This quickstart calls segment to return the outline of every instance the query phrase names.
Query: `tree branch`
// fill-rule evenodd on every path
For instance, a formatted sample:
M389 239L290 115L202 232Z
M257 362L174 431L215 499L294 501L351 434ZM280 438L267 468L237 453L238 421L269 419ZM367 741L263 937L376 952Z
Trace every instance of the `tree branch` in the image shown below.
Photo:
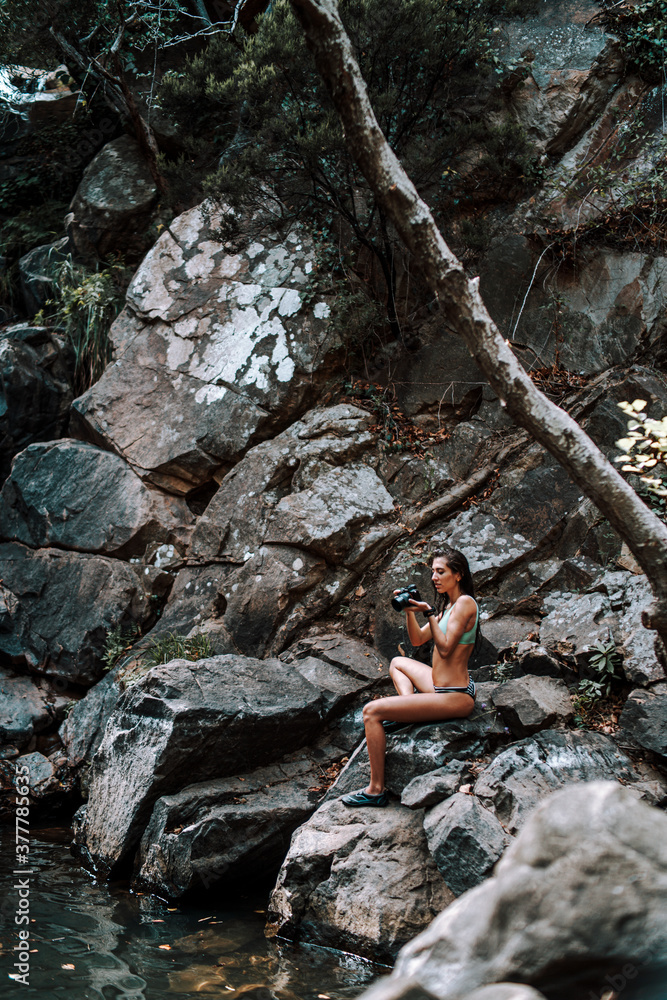
M427 205L423 202L379 128L362 78L334 0L289 0L304 29L307 43L342 121L348 148L437 298L449 324L465 342L491 386L516 422L527 429L562 465L623 538L646 573L657 602L645 617L645 624L656 629L667 648L667 527L651 512L583 430L566 412L547 399L534 385L489 316L480 295L477 278L469 280L439 231Z

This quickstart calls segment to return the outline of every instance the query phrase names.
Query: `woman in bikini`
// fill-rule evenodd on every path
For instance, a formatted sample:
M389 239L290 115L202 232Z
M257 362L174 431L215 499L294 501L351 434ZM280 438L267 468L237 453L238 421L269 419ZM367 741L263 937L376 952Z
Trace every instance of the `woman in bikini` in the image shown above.
M469 716L474 709L475 685L468 674L468 661L474 646L478 628L479 610L474 597L474 586L466 557L457 550L448 548L434 552L431 558L432 582L437 593L447 598L444 611L439 613L426 602L411 600L406 612L408 635L413 646L419 646L430 640L434 643L432 668L413 659L403 656L395 657L390 664L390 674L398 695L372 701L364 707L363 713L371 773L370 782L366 788L342 797L342 802L349 806L385 806L389 802L384 784L386 733L396 731L411 723L438 721ZM416 616L420 611L426 619L426 625L421 625Z

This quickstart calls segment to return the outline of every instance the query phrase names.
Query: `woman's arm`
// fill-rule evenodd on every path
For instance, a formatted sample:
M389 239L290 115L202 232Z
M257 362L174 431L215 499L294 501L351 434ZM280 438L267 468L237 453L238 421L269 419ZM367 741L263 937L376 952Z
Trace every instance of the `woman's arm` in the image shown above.
M416 609L409 606L406 610L406 623L408 634L411 644L415 647L420 646L432 638L429 622L423 626L420 626L415 616Z
M477 612L474 600L466 595L462 595L458 600L451 613L447 625L445 634L434 616L429 617L429 626L435 646L441 656L445 659L459 643L461 638L466 630L466 626L472 614Z

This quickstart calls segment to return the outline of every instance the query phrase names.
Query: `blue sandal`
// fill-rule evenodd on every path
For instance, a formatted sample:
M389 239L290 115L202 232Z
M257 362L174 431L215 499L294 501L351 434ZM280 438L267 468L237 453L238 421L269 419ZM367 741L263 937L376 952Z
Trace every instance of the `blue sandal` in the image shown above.
M363 790L359 790L344 796L340 799L346 806L355 807L363 806L384 807L388 805L388 796L386 790L376 795L370 794Z

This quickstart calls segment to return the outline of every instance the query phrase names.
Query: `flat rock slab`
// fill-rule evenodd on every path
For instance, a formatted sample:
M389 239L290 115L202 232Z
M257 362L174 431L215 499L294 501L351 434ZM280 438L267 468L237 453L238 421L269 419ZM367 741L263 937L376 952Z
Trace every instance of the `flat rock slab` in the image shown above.
M614 779L635 790L635 794L640 795L649 790L645 785L646 777L612 739L600 733L555 730L539 733L531 738L523 740L502 751L480 773L474 786L474 793L480 803L493 812L509 833L515 835L525 823L535 807L550 793L566 785L575 783ZM663 779L662 783L667 790L667 783Z
M398 805L383 808L347 808L338 801L324 803L295 834L269 902L267 920L272 932L296 941L313 942L383 961L391 961L401 946L410 939L453 899L428 852L420 814Z
M331 304L324 298L306 306L306 297L315 260L313 242L303 233L292 232L283 239L267 235L234 253L215 239L222 220L210 204L190 209L171 223L144 259L127 290L127 307L110 330L117 360L109 366L100 380L74 404L82 432L123 456L142 475L174 492L184 492L209 480L227 464L235 462L252 444L271 435L312 405L323 382L333 376L342 343L331 322Z
M135 886L174 899L193 889L216 887L216 891L228 884L253 881L260 871L266 879L272 870L277 873L289 847L291 835L314 811L321 796L322 768L341 754L300 750L282 761L243 775L189 786L179 793L158 799L141 842L136 862Z
M412 809L428 808L437 804L453 795L464 783L470 774L468 762L458 760L454 760L445 766L416 777L405 787L401 795L401 803Z
M34 734L44 729L53 719L46 696L47 692L37 688L29 676L13 675L4 670L0 670L0 745L10 744L19 748L25 746Z
M487 683L478 686L477 705L471 717L426 725L415 724L408 730L387 736L385 787L398 797L414 778L445 766L455 759L475 758L487 752L492 747L508 739L508 733L500 720L491 700L491 694L496 685ZM327 798L335 798L367 785L370 775L365 739L327 793Z
M555 678L527 675L499 685L494 691L493 700L504 722L515 735L524 737L543 729L548 729L558 725L565 725L574 719L574 711L568 688L563 680Z
M128 136L121 136L106 144L88 165L73 199L66 222L69 235L80 255L104 256L116 251L141 250L141 234L146 227L158 194L154 179L136 141Z
M659 684L652 690L636 689L629 695L620 718L621 728L640 746L657 754L667 761L667 684Z
M144 622L153 611L151 594L158 596L165 583L163 574L151 567L139 574L138 567L118 559L51 548L35 550L16 543L0 544L0 560L5 588L14 596L6 627L0 634L0 650L10 662L25 663L41 672L88 686L101 676L104 645L107 632L120 622Z
M453 796L431 809L424 818L424 826L430 851L447 885L456 896L477 885L489 876L496 862L512 840L492 811L487 809L470 793L456 792Z
M113 554L122 558L142 556L150 543L177 543L184 552L189 537L188 526L194 524L194 518L184 501L147 487L121 457L94 445L70 439L31 445L18 455L0 496L0 536L35 547L56 547L94 553Z
M78 850L86 863L106 873L136 846L158 797L174 793L194 782L246 772L311 741L322 721L322 695L297 672L275 659L259 660L233 655L224 655L198 661L177 660L153 669L123 693L109 721L91 766L88 803L83 821L75 835Z
M564 994L587 996L592 983L602 982L604 975L629 963L638 968L655 961L667 951L667 925L664 918L664 901L667 890L667 818L661 811L636 800L632 792L613 782L593 782L567 787L542 801L496 868L494 877L462 896L401 952L393 976L411 978L415 985L441 1000L456 1000L485 985L517 981L549 994L556 976Z
M292 658L310 654L339 667L346 673L372 682L380 682L388 678L388 662L377 650L356 639L335 632L308 636L300 640L279 657L290 663Z
M0 331L0 375L5 406L0 416L0 483L9 473L13 457L32 442L60 437L66 430L72 398L73 364L72 352L65 340L44 328L19 323Z

